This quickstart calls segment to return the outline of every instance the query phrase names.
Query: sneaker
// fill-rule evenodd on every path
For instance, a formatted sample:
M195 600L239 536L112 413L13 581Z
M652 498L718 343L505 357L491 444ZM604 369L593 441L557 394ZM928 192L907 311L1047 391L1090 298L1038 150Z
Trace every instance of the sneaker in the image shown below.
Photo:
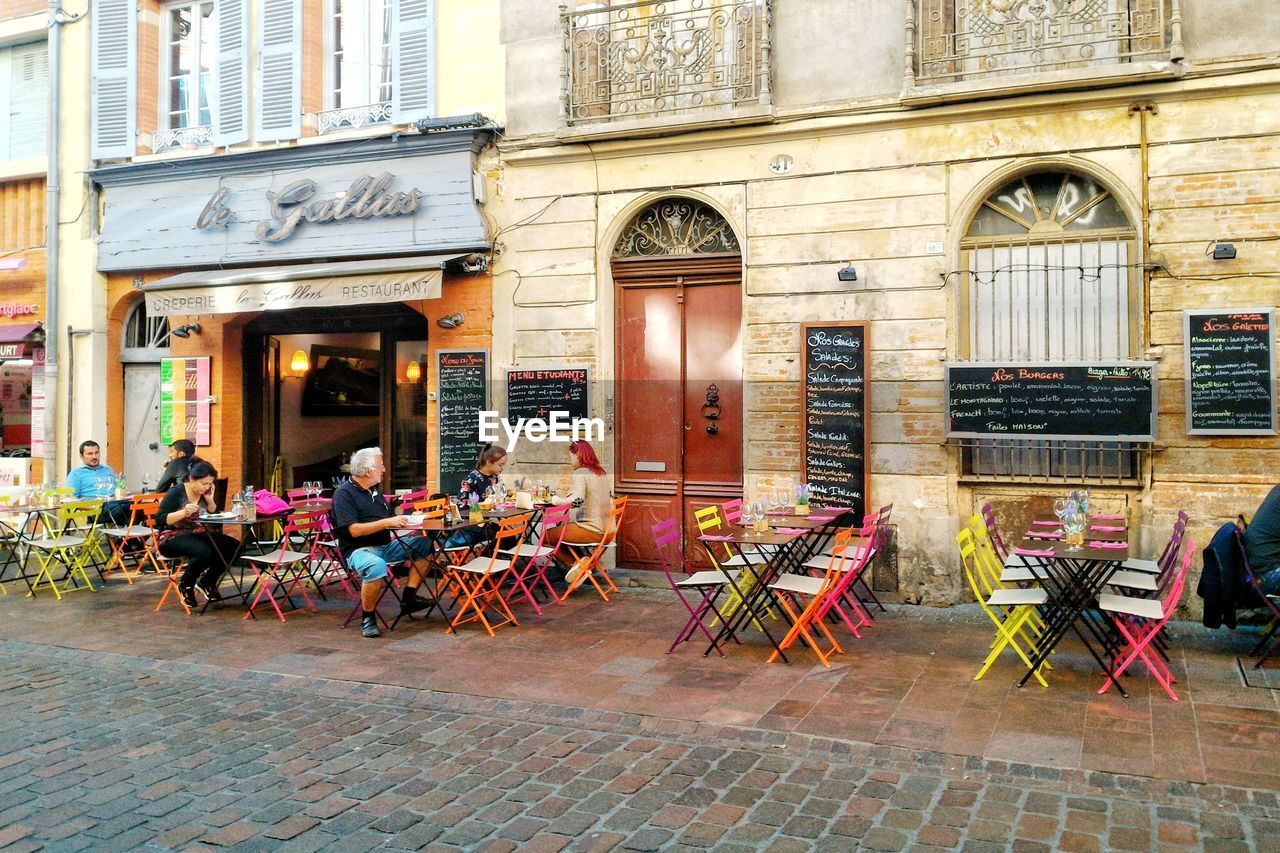
M194 608L199 606L195 596L193 587L185 586L179 586L179 592L183 604L189 608Z
M425 609L431 606L430 602L414 594L403 599L401 603L401 614L411 614Z
M215 585L207 585L205 582L197 581L194 587L211 602L215 602L223 600L223 598Z
M376 623L376 617L372 615L362 617L362 621L361 625L362 635L367 638L376 638L381 635Z
M587 564L585 560L578 560L568 571L565 576L565 583L569 589L575 588L583 579L586 573Z

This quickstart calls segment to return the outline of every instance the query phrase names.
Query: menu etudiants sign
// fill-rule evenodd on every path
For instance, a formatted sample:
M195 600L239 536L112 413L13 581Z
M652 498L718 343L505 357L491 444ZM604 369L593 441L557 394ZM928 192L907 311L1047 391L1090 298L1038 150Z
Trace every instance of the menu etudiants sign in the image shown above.
M439 442L438 454L440 492L453 494L457 492L463 479L473 469L479 453L479 413L487 407L488 350L440 350L437 355L437 389L439 412L438 426Z
M1277 433L1277 409L1275 386L1274 308L1248 309L1188 310L1184 312L1186 403L1186 433L1194 435L1272 435Z
M1156 379L1155 362L1125 362L1081 363L959 363L946 365L948 437L993 438L1038 438L1071 440L1154 441L1156 420Z
M860 518L866 513L868 504L869 398L867 383L868 347L868 324L865 320L801 325L803 419L803 439L802 450L805 480L809 485L812 498L822 503L852 507L855 517Z
M584 366L542 369L513 369L507 371L507 420L514 424L520 419L549 421L552 412L563 412L567 421L589 418L589 392L590 382L589 369Z

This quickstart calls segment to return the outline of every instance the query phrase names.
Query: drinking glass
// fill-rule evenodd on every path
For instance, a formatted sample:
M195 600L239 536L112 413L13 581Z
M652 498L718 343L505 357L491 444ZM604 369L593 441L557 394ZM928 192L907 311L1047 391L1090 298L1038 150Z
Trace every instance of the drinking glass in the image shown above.
M1054 513L1060 522L1062 522L1066 515L1068 502L1065 498L1054 499L1053 508Z
M753 510L752 504L744 501L741 510L741 514L739 520L740 525L746 530L748 536L755 536L753 526L756 519Z
M754 515L758 524L767 520L767 508L766 503L762 500L755 502L754 509Z

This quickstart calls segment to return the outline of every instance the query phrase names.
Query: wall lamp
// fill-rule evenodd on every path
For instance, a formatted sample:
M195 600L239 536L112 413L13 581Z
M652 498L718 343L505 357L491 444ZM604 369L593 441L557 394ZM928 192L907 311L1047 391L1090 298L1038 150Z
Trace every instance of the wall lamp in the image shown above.
M837 276L838 280L842 282L854 282L858 280L857 271L852 265L848 265L838 271Z
M197 322L180 326L170 330L171 336L186 339L192 334L200 335L201 327Z
M306 374L310 368L309 360L306 352L301 349L297 349L293 354L290 361L290 371L295 376L301 376Z
M463 312L459 312L443 316L437 319L436 323L440 328L447 329L452 329L462 325L465 318Z

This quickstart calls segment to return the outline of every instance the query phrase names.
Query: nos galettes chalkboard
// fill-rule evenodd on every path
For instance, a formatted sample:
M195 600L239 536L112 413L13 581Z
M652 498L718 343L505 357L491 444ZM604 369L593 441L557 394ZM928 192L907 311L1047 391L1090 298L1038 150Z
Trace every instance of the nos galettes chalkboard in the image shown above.
M868 423L869 401L867 374L869 324L864 321L802 324L803 446L804 479L809 485L812 498L821 503L852 507L855 517L862 518L869 504L869 436Z
M1188 310L1184 312L1186 403L1186 432L1193 435L1271 435L1277 433L1277 409L1275 388L1274 308L1250 309Z
M1156 420L1156 374L1154 362L1099 362L1091 363L972 363L946 365L948 437L999 438L1038 438L1072 440L1154 441Z
M447 493L457 492L462 480L473 468L479 452L479 412L487 408L488 350L440 350L437 355L437 380L439 415L438 425L439 441L439 491Z
M558 367L542 369L511 369L506 372L507 418L512 424L522 418L549 421L553 412L562 413L569 421L588 418L589 414L590 373L587 367Z

